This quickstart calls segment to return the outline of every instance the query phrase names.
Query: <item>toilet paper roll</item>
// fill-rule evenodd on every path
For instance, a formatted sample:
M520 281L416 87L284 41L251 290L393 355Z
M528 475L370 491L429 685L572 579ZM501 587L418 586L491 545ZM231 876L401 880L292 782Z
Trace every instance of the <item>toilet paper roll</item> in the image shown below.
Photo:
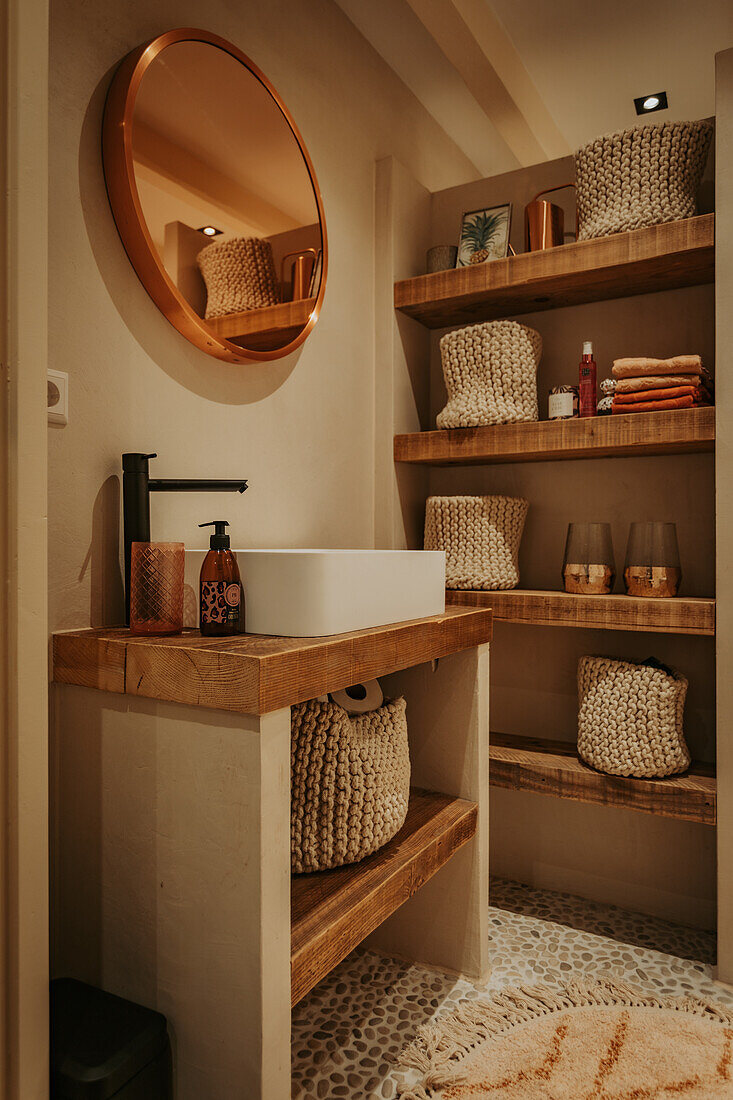
M351 715L361 714L378 709L384 702L383 693L378 680L374 679L329 694L332 702L339 704Z

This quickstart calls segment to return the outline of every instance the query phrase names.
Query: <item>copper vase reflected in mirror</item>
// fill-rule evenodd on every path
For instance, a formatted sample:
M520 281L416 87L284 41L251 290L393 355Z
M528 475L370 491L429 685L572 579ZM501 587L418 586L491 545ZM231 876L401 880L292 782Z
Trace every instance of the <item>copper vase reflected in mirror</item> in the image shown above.
M317 256L317 252L313 247L288 253L283 257L281 267L281 280L284 286L289 283L291 287L290 300L298 301L309 297L313 272ZM289 277L287 279L285 269L287 260L292 260Z
M639 597L666 598L675 597L678 593L682 575L675 524L659 522L637 522L630 525L624 573L627 595Z
M563 567L564 590L571 594L594 595L609 594L612 590L616 576L610 523L571 523L568 527Z

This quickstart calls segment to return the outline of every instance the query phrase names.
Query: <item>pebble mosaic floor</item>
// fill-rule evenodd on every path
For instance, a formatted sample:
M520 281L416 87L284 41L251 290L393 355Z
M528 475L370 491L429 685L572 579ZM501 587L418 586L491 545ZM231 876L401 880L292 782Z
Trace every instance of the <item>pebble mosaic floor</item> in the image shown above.
M491 886L490 932L492 972L484 986L360 949L352 954L292 1010L292 1100L395 1100L400 1074L393 1065L402 1048L413 1038L418 1026L484 993L520 983L562 985L573 978L612 977L652 991L676 995L692 994L733 1005L733 997L712 981L715 946L714 935L582 899L493 879Z

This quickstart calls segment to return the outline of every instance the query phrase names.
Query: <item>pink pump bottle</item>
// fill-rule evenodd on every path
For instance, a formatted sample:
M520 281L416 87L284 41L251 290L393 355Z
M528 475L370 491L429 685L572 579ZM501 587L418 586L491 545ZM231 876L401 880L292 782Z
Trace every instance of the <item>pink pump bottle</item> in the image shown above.
M584 341L582 356L579 366L579 417L597 416L597 367L593 355L592 341Z

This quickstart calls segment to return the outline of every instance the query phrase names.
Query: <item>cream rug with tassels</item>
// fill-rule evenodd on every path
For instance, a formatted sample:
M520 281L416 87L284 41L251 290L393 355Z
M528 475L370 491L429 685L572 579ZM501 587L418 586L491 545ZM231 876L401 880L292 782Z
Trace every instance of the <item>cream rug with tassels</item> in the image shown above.
M733 1009L690 998L653 997L633 988L605 981L587 985L571 984L561 990L522 987L504 991L487 1001L469 1002L446 1017L421 1029L416 1040L401 1053L399 1067L410 1071L400 1093L402 1100L603 1100L733 1100Z

